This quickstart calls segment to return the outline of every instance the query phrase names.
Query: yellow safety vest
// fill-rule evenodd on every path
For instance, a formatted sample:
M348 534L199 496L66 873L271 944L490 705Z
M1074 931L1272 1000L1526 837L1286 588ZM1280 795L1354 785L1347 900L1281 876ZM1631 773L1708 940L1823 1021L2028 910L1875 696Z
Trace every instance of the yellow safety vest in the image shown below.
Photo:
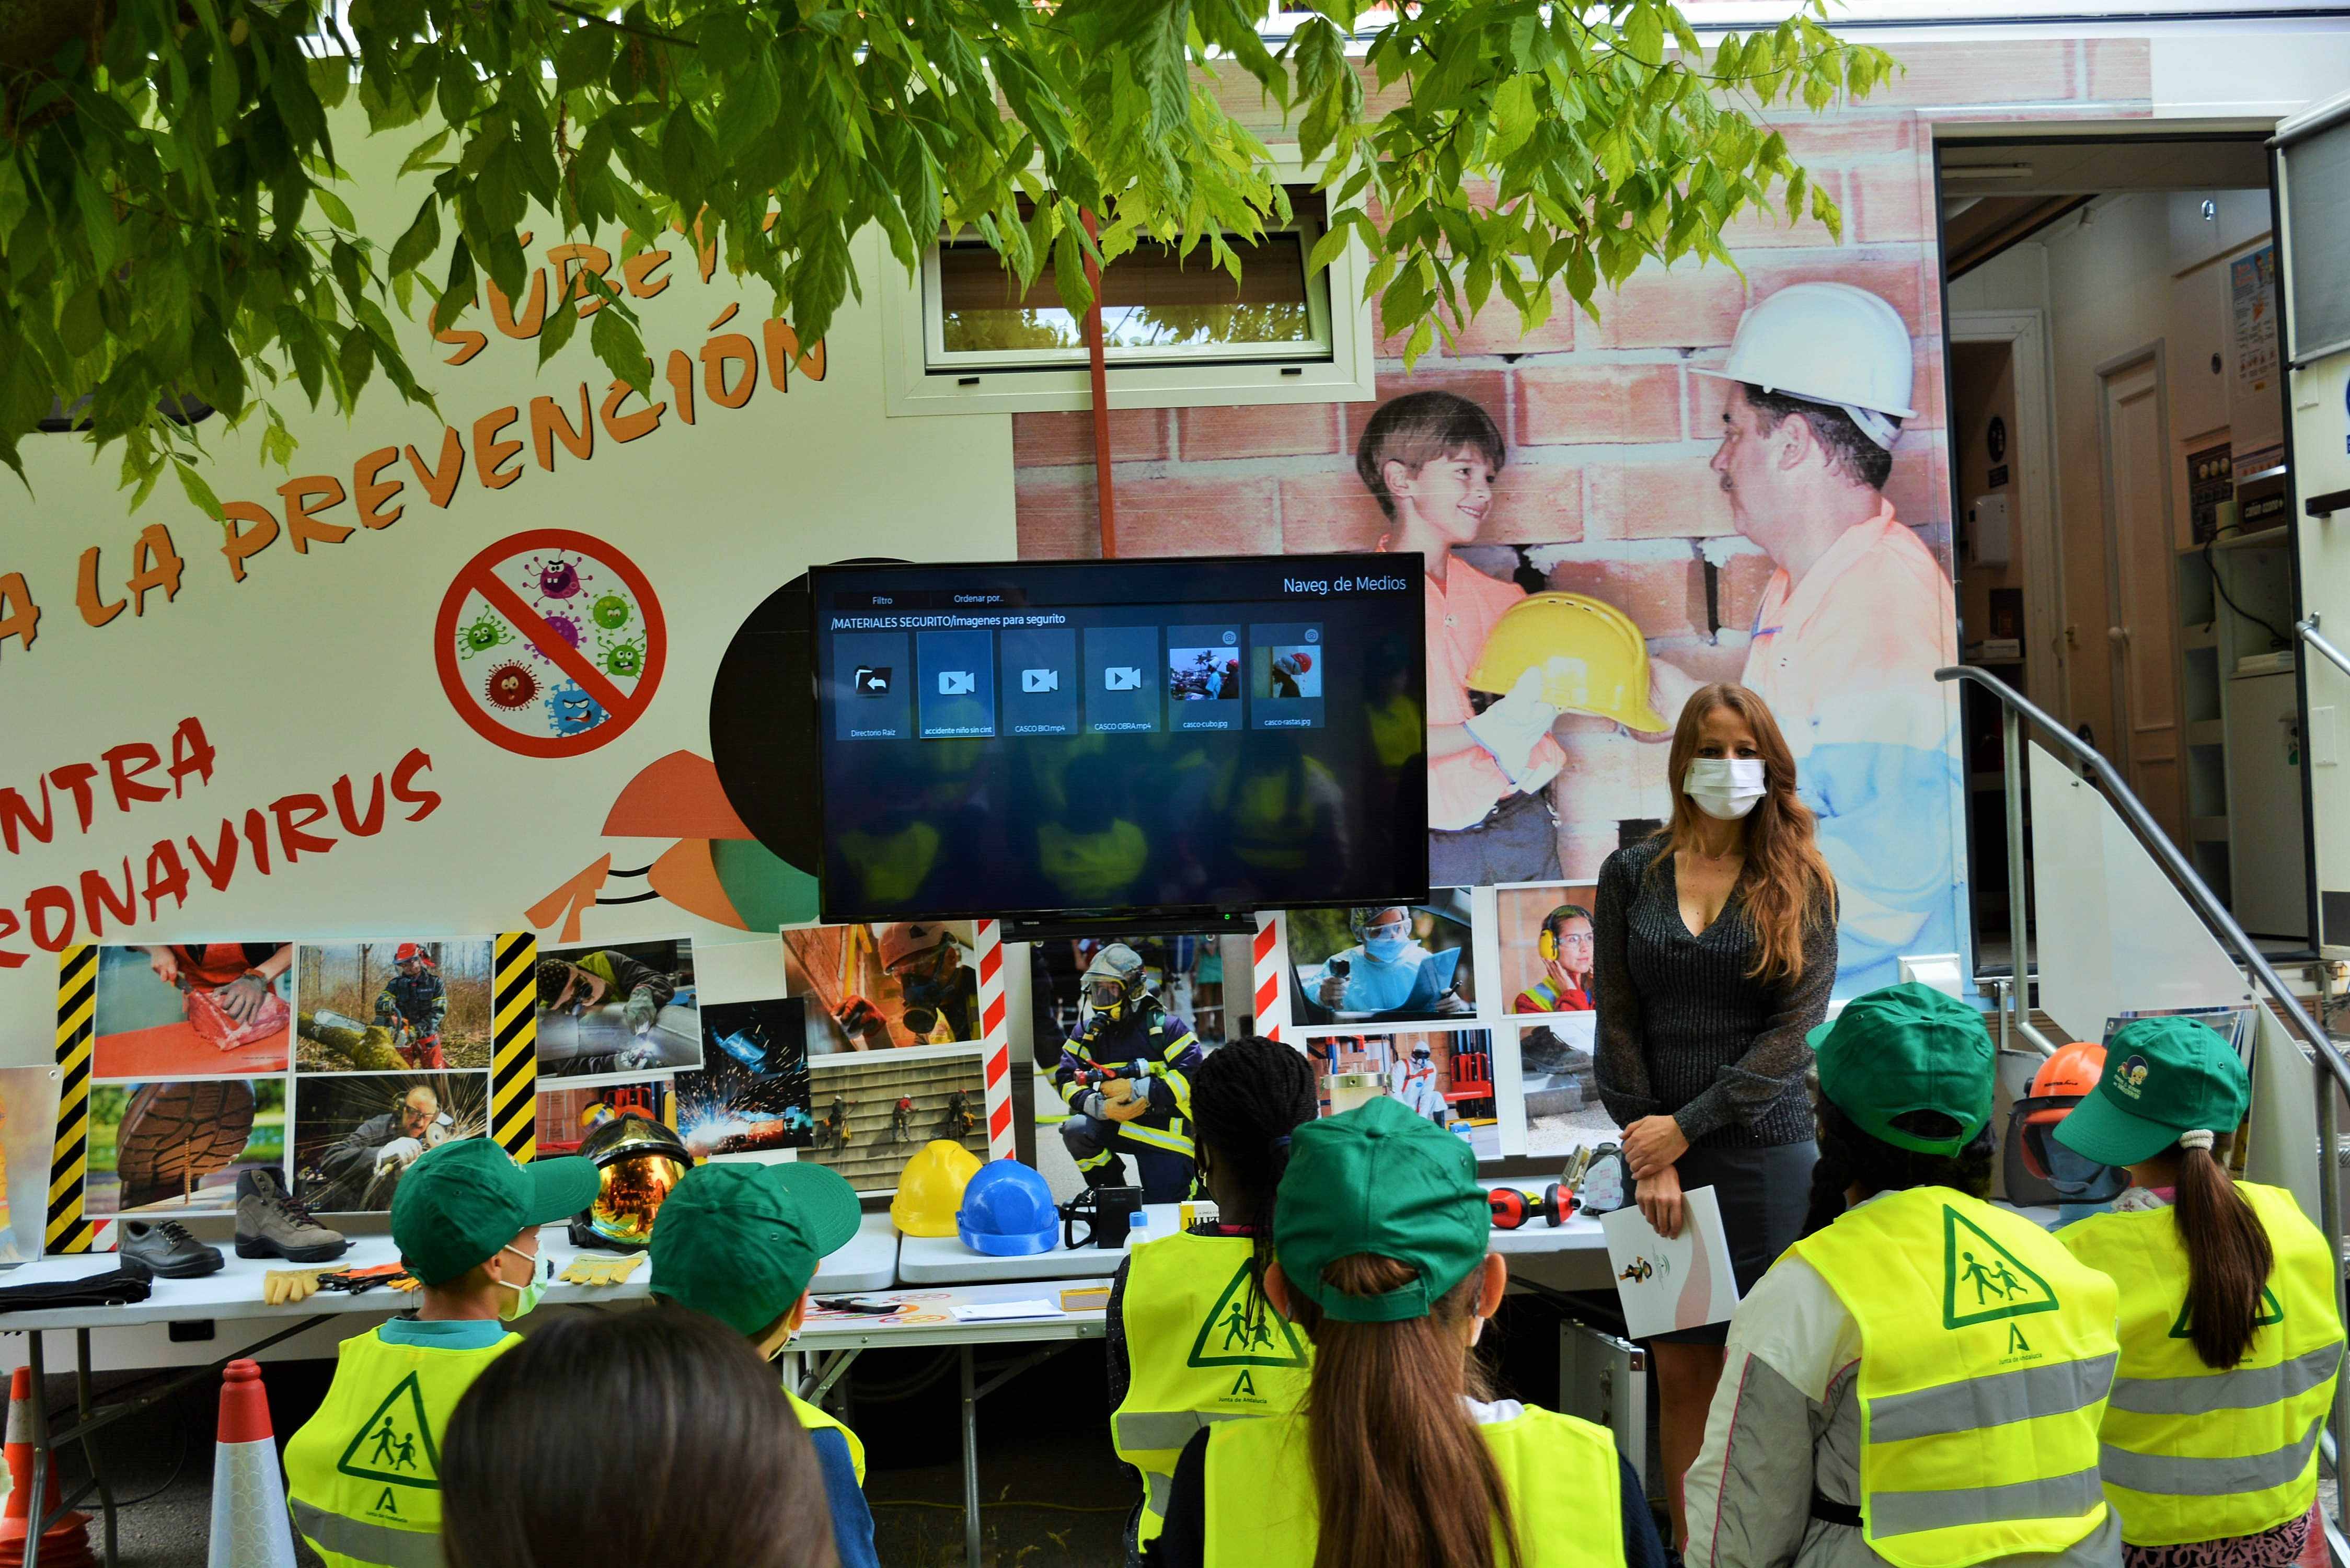
M1522 1555L1520 1568L1624 1568L1619 1462L1608 1432L1588 1422L1529 1406L1519 1417L1478 1427L1492 1452L1507 1495ZM1303 1417L1273 1417L1221 1423L1211 1429L1204 1469L1204 1568L1311 1568L1318 1542L1317 1501ZM1496 1559L1507 1562L1496 1530Z
M1253 1318L1250 1311L1253 1246L1247 1238L1186 1234L1173 1234L1131 1249L1120 1303L1130 1376L1126 1395L1113 1416L1113 1441L1119 1458L1140 1472L1146 1489L1138 1542L1146 1544L1160 1533L1173 1469L1183 1448L1201 1427L1239 1417L1289 1414L1301 1407L1310 1380L1310 1341L1266 1303Z
M287 1442L284 1455L293 1523L330 1568L441 1568L441 1440L452 1411L472 1383L496 1357L521 1342L511 1331L492 1346L463 1350L389 1343L373 1331L342 1342L336 1376L318 1410Z
M2170 1210L2098 1214L2066 1227L2057 1237L2079 1261L2112 1277L2121 1291L2121 1358L2102 1428L2104 1489L2129 1545L2152 1546L2215 1541L2259 1533L2307 1513L2316 1493L2319 1435L2334 1396L2345 1334L2334 1296L2334 1261L2324 1238L2283 1189L2247 1183L2237 1186L2270 1235L2274 1260L2251 1350L2238 1366L2219 1371L2203 1363L2188 1334L2188 1258Z
M1865 1540L1898 1568L1959 1568L2008 1556L2064 1552L2104 1522L2106 1506L2099 1490L2097 1431L2116 1358L2115 1287L2031 1221L1946 1187L1898 1190L1851 1210L1792 1249L1822 1275L1856 1320L1863 1347L1857 1380L1863 1429L1858 1468Z
M786 1387L785 1391L804 1428L812 1432L826 1429L837 1430L847 1442L858 1484L863 1486L866 1475L866 1458L863 1445L856 1434L843 1423L819 1407L800 1397Z

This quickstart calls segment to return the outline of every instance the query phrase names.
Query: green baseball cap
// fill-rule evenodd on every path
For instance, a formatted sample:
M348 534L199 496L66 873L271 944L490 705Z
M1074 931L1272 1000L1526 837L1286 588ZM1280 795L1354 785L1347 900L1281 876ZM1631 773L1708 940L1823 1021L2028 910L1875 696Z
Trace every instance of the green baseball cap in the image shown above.
M659 1210L651 1242L651 1292L716 1318L747 1337L758 1334L788 1312L811 1282L822 1259L855 1238L861 1222L860 1202L849 1183L832 1170L812 1163L706 1163L682 1177Z
M2106 1072L2095 1091L2073 1108L2054 1128L2057 1141L2086 1158L2111 1167L2144 1162L2174 1145L2181 1133L2201 1129L2222 1135L2233 1132L2244 1118L2249 1105L2250 1075L2233 1048L2210 1026L2193 1017L2166 1016L2137 1019L2124 1025L2107 1043Z
M1993 1110L1997 1048L1977 1010L1931 987L1913 981L1883 988L1848 1002L1836 1020L1810 1032L1822 1094L1865 1132L1888 1144L1920 1153L1949 1156L1963 1149L1989 1120ZM1939 1113L1959 1124L1953 1137L1934 1139L1896 1126L1896 1118L1920 1110Z
M1279 1188L1274 1231L1275 1254L1292 1287L1314 1302L1332 1319L1360 1323L1397 1322L1429 1315L1439 1300L1482 1263L1488 1251L1492 1221L1489 1201L1475 1179L1475 1155L1465 1141L1383 1096L1344 1114L1303 1125L1293 1133L1289 1161ZM1349 1295L1325 1283L1323 1271L1336 1260L1359 1254L1385 1257L1418 1270L1418 1279L1381 1296Z
M525 1230L567 1219L588 1206L598 1189L598 1173L588 1160L574 1157L542 1159L523 1167L489 1137L474 1137L444 1143L421 1154L400 1179L390 1211L391 1233L408 1270L424 1285L440 1285L490 1260Z

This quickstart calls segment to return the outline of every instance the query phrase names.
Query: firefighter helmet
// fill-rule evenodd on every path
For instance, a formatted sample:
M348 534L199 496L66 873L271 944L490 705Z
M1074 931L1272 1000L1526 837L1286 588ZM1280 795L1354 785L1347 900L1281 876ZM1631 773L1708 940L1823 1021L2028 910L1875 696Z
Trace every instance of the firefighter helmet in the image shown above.
M1126 1009L1150 995L1150 986L1146 962L1135 950L1120 940L1105 944L1087 965L1080 979L1081 997L1095 1015L1115 1021L1124 1017Z

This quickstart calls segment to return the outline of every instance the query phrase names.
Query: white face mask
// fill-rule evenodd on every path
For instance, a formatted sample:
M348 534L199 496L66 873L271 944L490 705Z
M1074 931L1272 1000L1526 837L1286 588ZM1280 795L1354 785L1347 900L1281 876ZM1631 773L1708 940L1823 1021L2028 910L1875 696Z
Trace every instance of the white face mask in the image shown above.
M1763 761L1756 758L1700 758L1692 760L1684 784L1684 793L1707 815L1724 821L1745 817L1768 792Z

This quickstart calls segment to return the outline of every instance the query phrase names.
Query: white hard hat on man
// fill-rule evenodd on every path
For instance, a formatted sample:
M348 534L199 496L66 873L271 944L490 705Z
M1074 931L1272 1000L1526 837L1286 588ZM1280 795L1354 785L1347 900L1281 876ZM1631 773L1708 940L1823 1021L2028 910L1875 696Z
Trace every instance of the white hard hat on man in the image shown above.
M1768 392L1835 406L1846 413L1870 441L1889 451L1899 431L1892 421L1912 418L1913 355L1909 330L1898 311L1880 296L1856 286L1835 282L1807 282L1783 288L1750 308L1740 321L1727 362L1721 369L1697 369L1697 374L1747 383Z

